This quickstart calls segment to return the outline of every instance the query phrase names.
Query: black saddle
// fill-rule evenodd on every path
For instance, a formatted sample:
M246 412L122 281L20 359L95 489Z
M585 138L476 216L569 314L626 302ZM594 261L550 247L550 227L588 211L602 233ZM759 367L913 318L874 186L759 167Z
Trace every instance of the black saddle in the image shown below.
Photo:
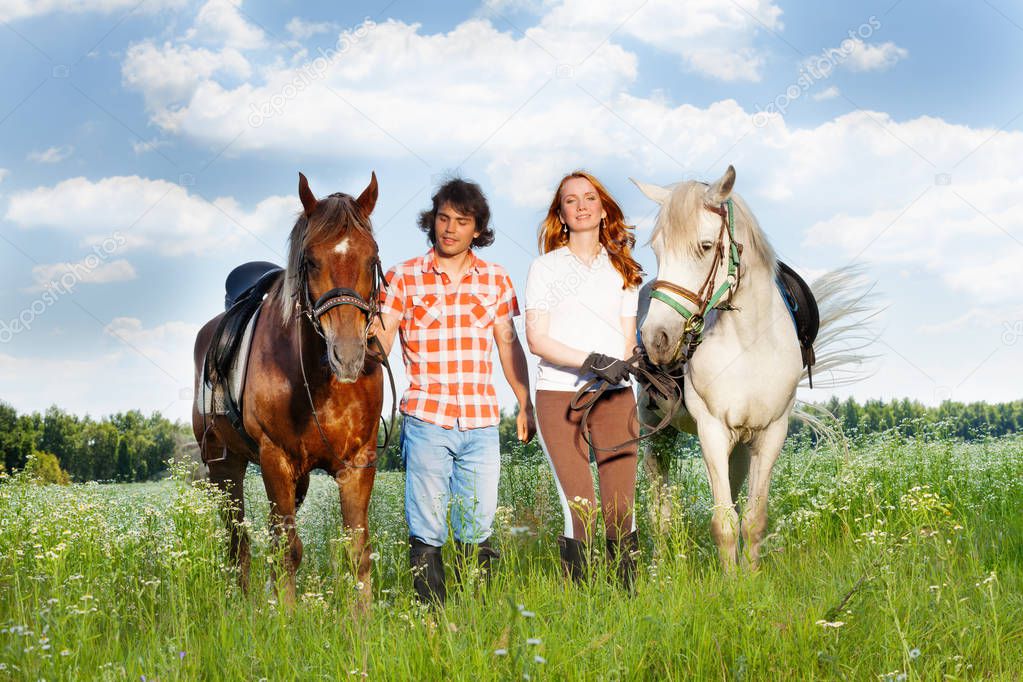
M802 351L804 367L812 367L815 362L815 357L813 345L820 328L820 316L816 300L808 284L789 266L778 260L777 282L784 300L792 316Z
M273 263L261 261L243 263L235 268L229 273L225 283L226 294L225 299L225 310L229 309L237 302L248 295L250 291L256 288L262 288L263 294L276 279L275 274L281 272L282 268ZM272 277L268 284L261 283L261 279L268 276Z
M214 331L205 360L205 370L206 376L214 391L222 391L228 419L254 451L258 448L242 427L241 406L234 401L229 389L229 374L239 350L246 326L259 309L265 295L284 273L283 269L273 263L263 262L249 262L234 268L225 281L225 303L227 311Z

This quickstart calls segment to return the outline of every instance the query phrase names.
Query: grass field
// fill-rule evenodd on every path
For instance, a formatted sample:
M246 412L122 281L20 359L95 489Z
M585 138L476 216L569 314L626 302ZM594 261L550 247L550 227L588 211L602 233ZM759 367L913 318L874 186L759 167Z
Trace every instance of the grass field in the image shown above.
M0 679L266 680L374 678L385 679L847 679L851 680L1022 679L1023 663L1023 436L968 443L937 440L904 440L890 434L861 442L848 451L790 444L775 469L767 553L760 573L730 577L720 574L708 528L710 497L701 459L677 458L672 477L677 505L671 534L653 538L646 513L649 489L640 481L639 510L644 552L637 594L630 599L600 577L584 588L564 585L552 542L562 522L547 464L537 461L504 466L497 537L504 558L489 590L470 584L454 592L445 611L428 612L412 602L402 507L402 474L379 474L371 507L375 605L363 619L350 616L356 590L346 566L335 486L330 478L316 475L298 521L306 552L299 574L300 604L286 614L263 587L268 574L266 503L260 480L252 476L247 490L253 549L253 594L240 595L226 561L225 538L212 495L180 477L156 484L43 486L8 479L0 484Z

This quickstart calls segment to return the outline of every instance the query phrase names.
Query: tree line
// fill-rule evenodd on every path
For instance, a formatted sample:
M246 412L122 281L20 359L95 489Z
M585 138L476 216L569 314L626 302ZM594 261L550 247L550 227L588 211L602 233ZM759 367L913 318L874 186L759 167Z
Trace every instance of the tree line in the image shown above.
M80 417L52 406L43 413L20 414L10 405L0 400L0 455L4 469L11 472L24 468L32 456L44 460L52 455L73 481L142 481L158 477L167 469L167 460L191 437L191 429L179 423L172 422L156 412L147 417L137 410L114 414L97 420L88 416Z
M833 396L828 402L812 404L835 416L848 436L864 435L894 430L906 437L930 436L968 441L1014 433L1023 430L1023 401L993 404L983 402L963 403L948 400L933 408L908 399L898 399L890 401L868 400L861 404L851 398L841 401ZM793 420L788 433L793 435L809 430L804 423Z
M0 461L7 472L22 470L36 454L34 466L51 466L50 457L75 481L141 481L159 477L167 470L167 461L194 446L190 425L172 422L157 412L147 417L136 409L95 420L89 416L79 417L52 406L44 413L18 414L12 406L0 400ZM842 401L833 396L828 402L814 404L834 415L848 436L856 436L895 430L905 436L930 436L968 441L1023 431L1023 401L997 404L945 402L933 408L907 399L889 401L869 400L861 404L850 398ZM525 446L517 442L514 413L503 412L498 428L502 452L525 458L542 456L537 438ZM392 442L378 457L378 470L399 470L403 468L400 453L401 415L392 426ZM806 434L808 427L794 419L790 425L790 435Z

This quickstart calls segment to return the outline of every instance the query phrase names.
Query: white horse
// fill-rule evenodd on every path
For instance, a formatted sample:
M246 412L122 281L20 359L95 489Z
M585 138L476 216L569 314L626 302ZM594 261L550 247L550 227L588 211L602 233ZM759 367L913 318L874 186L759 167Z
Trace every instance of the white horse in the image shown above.
M673 428L698 435L714 501L711 529L724 569L734 571L738 560L755 570L767 521L767 502L772 468L784 444L798 386L806 374L792 317L776 284L776 255L745 202L733 190L735 170L729 165L725 175L711 185L690 181L664 188L634 181L643 193L661 206L651 243L658 262L657 281L644 287L649 306L639 332L651 362L662 367L676 367L684 361L684 404L672 421ZM867 344L850 348L850 337L863 342L862 330L852 318L869 310L860 278L849 269L830 272L812 285L822 313L815 373L840 371L865 359L856 353ZM667 488L667 462L647 455L645 460L663 525L669 507L656 497ZM641 389L639 404L643 423L658 423L661 415ZM736 499L748 475L748 496L740 522ZM857 379L854 371L829 384L835 385ZM815 423L814 417L796 411L796 416ZM737 554L740 528L743 551Z

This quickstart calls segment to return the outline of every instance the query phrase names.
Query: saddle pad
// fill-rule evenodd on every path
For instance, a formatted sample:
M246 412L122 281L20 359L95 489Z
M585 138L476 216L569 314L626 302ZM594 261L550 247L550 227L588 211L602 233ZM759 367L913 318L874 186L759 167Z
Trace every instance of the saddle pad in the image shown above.
M820 321L818 306L811 288L791 267L778 260L778 284L786 304L792 316L793 320L801 346L805 349L811 348L819 331Z
M228 389L232 398L237 405L241 406L241 401L253 331L262 309L261 304L250 318L245 328L236 354L232 363L228 378ZM211 385L206 374L206 362L203 362L198 394L195 399L199 414L209 416L227 414L224 395L224 387Z

